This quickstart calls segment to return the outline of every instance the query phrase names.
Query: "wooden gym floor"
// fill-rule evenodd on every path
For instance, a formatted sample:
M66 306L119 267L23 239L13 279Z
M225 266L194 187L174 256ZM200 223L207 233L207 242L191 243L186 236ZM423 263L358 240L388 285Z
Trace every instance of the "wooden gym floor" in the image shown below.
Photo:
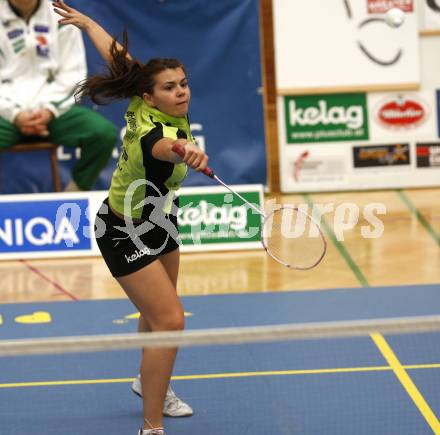
M335 240L334 213L325 214L328 245L328 251L324 260L316 269L305 272L292 271L284 268L269 258L263 250L251 251L193 254L182 254L178 290L181 295L199 295L296 290L300 291L309 290L440 283L440 188L424 189L310 194L306 196L296 195L287 195L271 198L278 202L296 204L311 201L315 203L335 203L335 208L340 204L349 202L357 205L361 216L354 228L343 233L344 240ZM125 298L124 294L110 274L101 258L82 258L78 259L0 261L0 303ZM371 202L385 204L387 213L380 217L384 224L383 236L375 239L364 239L361 234L361 226L368 224L362 216L364 207Z

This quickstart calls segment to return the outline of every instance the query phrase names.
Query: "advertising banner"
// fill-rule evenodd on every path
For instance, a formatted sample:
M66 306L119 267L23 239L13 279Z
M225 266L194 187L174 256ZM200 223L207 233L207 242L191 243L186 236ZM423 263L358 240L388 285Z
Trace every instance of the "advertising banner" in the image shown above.
M281 188L283 192L302 191L322 191L341 190L348 184L348 173L351 163L350 146L346 144L330 143L332 144L320 144L285 146L282 152L283 156L280 162L281 174Z
M387 12L390 8L398 8L406 12L413 12L413 0L368 0L368 13L373 14L383 13Z
M107 191L57 194L9 195L0 196L0 260L32 258L48 258L94 256L100 255L94 236L93 225L96 213L107 195ZM241 249L261 249L260 236L260 226L261 216L244 204L223 187L212 186L202 188L188 187L179 190L180 208L177 216L182 245L181 252ZM241 185L232 187L249 201L259 207L263 205L263 192L262 185Z
M440 141L436 142L426 143L416 143L416 148L417 168L432 168L437 170L439 175L439 181L440 179Z
M212 246L220 245L224 248L229 245L256 242L260 242L260 226L261 216L257 214L233 194L222 191L210 193L188 193L180 196L180 209L178 215L179 233L183 245L203 250ZM248 191L244 189L241 194L245 199L254 204L261 204L260 191Z
M72 249L76 251L90 251L92 246L91 239L91 232L88 211L89 200L85 199L71 199L67 201L48 199L43 200L13 201L0 201L0 256L3 254L16 253L20 255L29 252L41 253L46 252L66 252Z
M410 148L409 144L387 144L385 145L373 145L355 146L352 148L353 152L353 158L354 168L381 168L382 171L385 168L394 168L402 166L410 166Z
M400 140L400 138L428 138L436 137L437 133L436 98L435 92L431 91L425 91L421 92L383 93L372 93L368 95L368 109L370 116L370 131L372 140L380 140L385 139Z
M369 138L366 99L366 94L341 94L310 96L285 96L284 100L286 123L286 133L287 143L298 143L319 142L360 140Z
M310 96L279 96L277 104L279 113L278 123L281 192L305 192L436 186L440 185L440 175L438 127L439 123L438 110L440 93L433 91L398 93L343 94Z

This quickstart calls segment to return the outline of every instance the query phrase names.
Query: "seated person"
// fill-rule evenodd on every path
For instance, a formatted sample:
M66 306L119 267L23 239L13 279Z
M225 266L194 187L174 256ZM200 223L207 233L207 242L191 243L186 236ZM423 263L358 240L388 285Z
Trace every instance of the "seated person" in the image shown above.
M96 112L75 104L74 92L77 84L85 78L87 73L86 66L85 49L80 30L73 26L60 26L48 0L5 0L0 3L0 148L7 148L19 143L44 139L70 148L81 147L81 157L73 168L72 179L64 190L90 190L96 182L100 172L108 163L117 139L116 127Z

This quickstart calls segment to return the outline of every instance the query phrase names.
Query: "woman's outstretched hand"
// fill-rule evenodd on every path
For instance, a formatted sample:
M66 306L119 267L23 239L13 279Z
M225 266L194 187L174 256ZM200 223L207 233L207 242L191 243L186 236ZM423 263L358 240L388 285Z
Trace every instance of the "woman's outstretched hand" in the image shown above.
M107 31L100 25L88 16L69 6L62 0L53 0L52 4L55 12L61 17L58 22L62 25L73 25L80 29L85 31L88 35L103 59L110 64L113 62L112 51L113 37L109 35ZM120 44L116 42L116 46L118 50L122 50L123 48ZM130 55L127 52L127 57L131 59Z
M62 25L71 24L83 30L87 30L93 22L89 17L81 13L75 9L69 6L62 0L54 0L52 3L55 12L62 17L58 22Z
M190 142L185 139L178 139L173 142L173 151L177 153L187 165L196 171L201 172L205 170L207 166L208 160L208 155L201 149L196 145Z

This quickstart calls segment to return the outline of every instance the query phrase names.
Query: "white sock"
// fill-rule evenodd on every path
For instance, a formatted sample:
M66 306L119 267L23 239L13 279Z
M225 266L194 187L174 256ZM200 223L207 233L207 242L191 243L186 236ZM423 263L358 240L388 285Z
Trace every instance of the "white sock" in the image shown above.
M142 435L146 435L155 434L157 433L156 430L163 430L163 428L159 427L160 428L150 429L144 429L142 433Z
M151 429L143 429L142 435L158 434L156 433L159 433L155 431L162 431L162 433L164 433L164 429L165 428L161 427L154 428L147 418L144 418L144 421L149 425Z

